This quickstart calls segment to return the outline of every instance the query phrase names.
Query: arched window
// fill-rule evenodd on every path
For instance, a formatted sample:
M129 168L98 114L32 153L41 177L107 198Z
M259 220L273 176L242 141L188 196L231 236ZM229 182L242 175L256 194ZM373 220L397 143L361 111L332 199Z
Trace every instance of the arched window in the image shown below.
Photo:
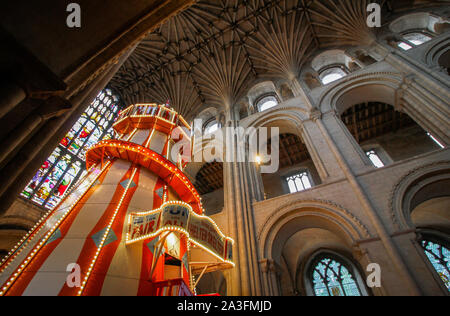
M376 150L374 149L367 151L366 154L371 161L373 165L377 168L381 168L385 166L385 165L379 156Z
M413 33L408 33L403 36L404 39L416 46L419 46L431 40L432 38L429 36L425 34L417 32L411 32Z
M326 85L336 81L346 76L352 72L360 68L356 63L354 58L349 56L344 50L336 49L332 49L323 52L316 56L314 58L311 62L311 67L316 71L321 82L321 84Z
M344 67L337 66L335 67L328 68L320 72L319 76L323 84L326 85L333 82L338 80L344 77L348 74L344 69Z
M119 98L113 94L111 90L105 89L96 98L81 116L69 132L61 141L59 145L41 167L22 193L21 196L37 204L45 207L51 209L57 205L72 186L85 172L85 155L87 150L92 146L102 140L115 137L112 125L119 111Z
M435 270L440 277L446 287L449 292L450 290L450 252L448 248L439 243L432 241L428 239L422 239L421 243L426 255L433 266Z
M419 46L433 39L432 38L432 37L426 34L418 32L409 32L411 33L407 33L402 36L404 40L405 41L399 41L397 44L400 48L406 51L418 46Z
M309 271L309 281L315 296L361 296L365 295L365 291L363 292L355 275L354 275L352 267L336 256L331 254L322 254L313 261Z
M256 104L258 111L261 112L265 111L274 107L278 105L278 101L276 97L271 95L272 96L267 96L260 99Z
M399 47L404 50L406 51L411 49L414 47L410 45L405 42L400 41L400 42L397 43L398 47Z
M293 175L287 178L286 180L288 183L289 188L291 193L295 193L303 191L312 188L312 183L310 179L309 172L307 171L303 171L303 172Z

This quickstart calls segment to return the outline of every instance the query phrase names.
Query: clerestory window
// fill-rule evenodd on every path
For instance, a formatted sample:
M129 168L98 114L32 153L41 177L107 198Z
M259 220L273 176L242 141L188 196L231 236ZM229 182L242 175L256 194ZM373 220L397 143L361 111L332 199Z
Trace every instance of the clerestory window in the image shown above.
M290 191L290 193L295 193L303 191L312 188L312 184L309 175L310 174L306 171L299 173L289 177L286 180L288 184Z
M371 161L373 165L377 168L383 168L385 165L375 150L370 150L366 152L366 154Z
M278 101L276 97L274 96L268 96L263 98L257 102L257 108L259 112L262 112L275 107L278 105Z
M326 85L330 83L334 82L346 76L347 76L347 72L342 69L342 67L333 67L325 70L320 73L320 78L322 82L322 84Z

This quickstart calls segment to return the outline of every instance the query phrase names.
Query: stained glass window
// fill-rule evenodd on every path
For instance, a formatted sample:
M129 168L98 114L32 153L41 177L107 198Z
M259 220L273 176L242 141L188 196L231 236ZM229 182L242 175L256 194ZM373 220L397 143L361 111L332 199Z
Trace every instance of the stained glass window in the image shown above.
M363 296L354 277L347 267L341 263L330 257L325 257L317 263L312 271L312 277L311 277L313 289L316 296Z
M442 280L447 289L450 291L450 253L449 249L437 243L432 242L428 240L422 240L422 246L428 258L432 264L434 268Z
M104 139L110 139L114 137L114 133L112 125L119 111L119 98L113 94L111 90L105 89L100 93L86 110L68 133L61 141L59 145L44 163L24 190L21 195L25 198L37 204L45 207L51 209L55 207L74 184L86 173L85 166L85 155L87 150L93 145Z
M295 193L303 191L312 188L312 185L307 171L291 176L286 179L291 193Z

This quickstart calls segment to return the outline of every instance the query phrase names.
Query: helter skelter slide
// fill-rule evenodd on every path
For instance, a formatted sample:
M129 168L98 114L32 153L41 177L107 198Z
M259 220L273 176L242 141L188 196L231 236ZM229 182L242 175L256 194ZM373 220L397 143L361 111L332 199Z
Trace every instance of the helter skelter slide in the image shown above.
M190 127L178 113L166 106L153 104L140 104L131 106L122 112L113 127L120 136L117 140L102 141L86 152L88 174L82 178L56 208L45 215L1 262L0 271L0 295L93 296L105 295L140 296L193 296L199 280L205 273L233 268L232 251L233 241L224 235L213 221L204 215L199 194L183 172L188 160L183 152L186 144L190 145ZM80 272L79 285L76 281L76 271ZM176 151L177 155L169 154Z

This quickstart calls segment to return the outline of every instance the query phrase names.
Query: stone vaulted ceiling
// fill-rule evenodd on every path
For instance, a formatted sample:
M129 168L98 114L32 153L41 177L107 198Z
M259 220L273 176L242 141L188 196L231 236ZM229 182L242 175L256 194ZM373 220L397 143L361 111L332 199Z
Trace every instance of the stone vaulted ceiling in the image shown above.
M290 80L299 75L302 65L320 48L369 44L375 36L373 29L369 29L366 24L366 8L370 0L209 0L198 2L187 10L172 18L145 38L113 79L110 85L118 91L126 104L141 102L155 102L164 103L168 100L183 115L190 119L204 108L212 106L220 107L232 105L242 97L248 88L257 78L268 77ZM419 0L377 0L383 7L384 17L413 8L446 3L448 6L448 1Z

